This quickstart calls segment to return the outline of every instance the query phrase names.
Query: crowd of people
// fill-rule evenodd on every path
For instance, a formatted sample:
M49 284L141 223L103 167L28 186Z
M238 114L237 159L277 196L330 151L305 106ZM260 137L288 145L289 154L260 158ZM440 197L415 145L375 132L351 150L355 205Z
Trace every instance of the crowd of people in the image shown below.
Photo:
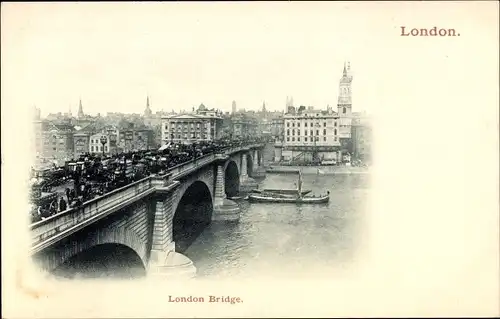
M256 138L249 138L235 140L223 139L215 141L201 141L190 144L178 143L170 143L157 150L149 150L116 154L108 156L100 156L96 154L85 154L76 159L66 162L64 167L54 168L48 176L40 177L33 171L32 190L32 201L31 218L32 222L36 222L68 209L80 206L85 202L153 174L164 174L170 169L176 166L212 153L222 152L224 149L256 143L266 142L262 139ZM63 193L54 193L52 188L64 184L72 186L66 187Z

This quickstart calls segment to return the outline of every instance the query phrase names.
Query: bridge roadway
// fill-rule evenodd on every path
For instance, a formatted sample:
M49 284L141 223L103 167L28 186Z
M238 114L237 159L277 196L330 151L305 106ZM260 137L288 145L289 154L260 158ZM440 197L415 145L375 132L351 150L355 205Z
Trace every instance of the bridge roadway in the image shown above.
M190 276L194 276L196 269L189 259L176 251L176 238L182 238L183 234L182 224L189 220L201 218L208 223L214 220L230 220L235 221L239 219L239 206L227 198L226 193L236 194L241 191L246 191L257 186L256 182L250 176L263 175L261 150L264 144L252 144L224 149L217 153L209 154L171 168L164 176L153 175L132 183L86 202L82 206L66 210L41 221L31 224L32 244L30 252L41 269L49 273L75 256L95 246L113 244L126 246L134 251L140 258L143 266L151 272L165 276L176 276L182 271ZM196 216L196 206L203 207L197 201L203 199L208 205L200 216ZM92 224L94 229L85 232Z

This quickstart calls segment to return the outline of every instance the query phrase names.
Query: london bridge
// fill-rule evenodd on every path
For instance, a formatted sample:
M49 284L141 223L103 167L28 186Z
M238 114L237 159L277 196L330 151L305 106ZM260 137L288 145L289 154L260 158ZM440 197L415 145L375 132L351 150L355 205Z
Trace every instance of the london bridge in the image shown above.
M119 264L120 257L126 262L133 261L142 267L145 272L166 276L183 274L189 276L194 276L196 269L192 262L181 254L196 238L206 225L214 221L238 221L240 210L238 205L226 197L257 186L255 182L250 176L260 167L259 151L264 145L252 143L233 147L197 158L171 168L163 174L149 176L86 202L80 206L63 211L40 221L31 224L32 244L31 252L37 265L47 272L69 276L74 275L76 265L87 264L91 262L104 263L110 259ZM101 260L94 260L100 255Z

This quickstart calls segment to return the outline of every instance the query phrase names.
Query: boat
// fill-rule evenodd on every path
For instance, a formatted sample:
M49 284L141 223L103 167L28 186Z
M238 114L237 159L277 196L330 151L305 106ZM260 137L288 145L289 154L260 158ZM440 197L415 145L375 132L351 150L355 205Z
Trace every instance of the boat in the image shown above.
M233 196L231 197L226 197L230 200L239 200L244 198L241 196Z
M252 202L271 203L287 203L306 204L310 204L329 203L329 194L323 196L315 197L308 196L304 197L299 196L293 197L279 197L273 194L268 194L270 195L265 194L261 195L252 194L248 195L248 200Z
M303 172L299 171L298 188L295 190L273 190L270 192L265 192L265 190L248 195L248 200L252 202L284 203L309 204L329 203L329 191L326 195L315 197L317 196L304 196L303 192L309 193L311 190L302 191L302 173ZM285 192L290 191L292 192Z
M273 203L285 203L308 204L312 204L329 203L329 192L325 195L316 197L317 196L298 196L282 195L274 193L263 193L261 194L251 194L246 197L250 202Z
M285 195L297 195L297 189L265 189L261 190L257 189L253 189L252 192L261 194L264 193L273 193ZM303 196L311 192L311 190L305 190L301 191L302 196Z

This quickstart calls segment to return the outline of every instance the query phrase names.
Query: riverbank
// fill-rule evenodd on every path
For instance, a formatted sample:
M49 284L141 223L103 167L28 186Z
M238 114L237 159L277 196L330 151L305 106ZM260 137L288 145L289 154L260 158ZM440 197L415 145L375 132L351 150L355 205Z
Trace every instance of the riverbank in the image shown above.
M370 174L370 168L368 167L340 166L287 166L271 165L266 168L266 173L270 174L277 173L285 174L290 173L296 173L300 169L303 174L337 175L340 174Z

